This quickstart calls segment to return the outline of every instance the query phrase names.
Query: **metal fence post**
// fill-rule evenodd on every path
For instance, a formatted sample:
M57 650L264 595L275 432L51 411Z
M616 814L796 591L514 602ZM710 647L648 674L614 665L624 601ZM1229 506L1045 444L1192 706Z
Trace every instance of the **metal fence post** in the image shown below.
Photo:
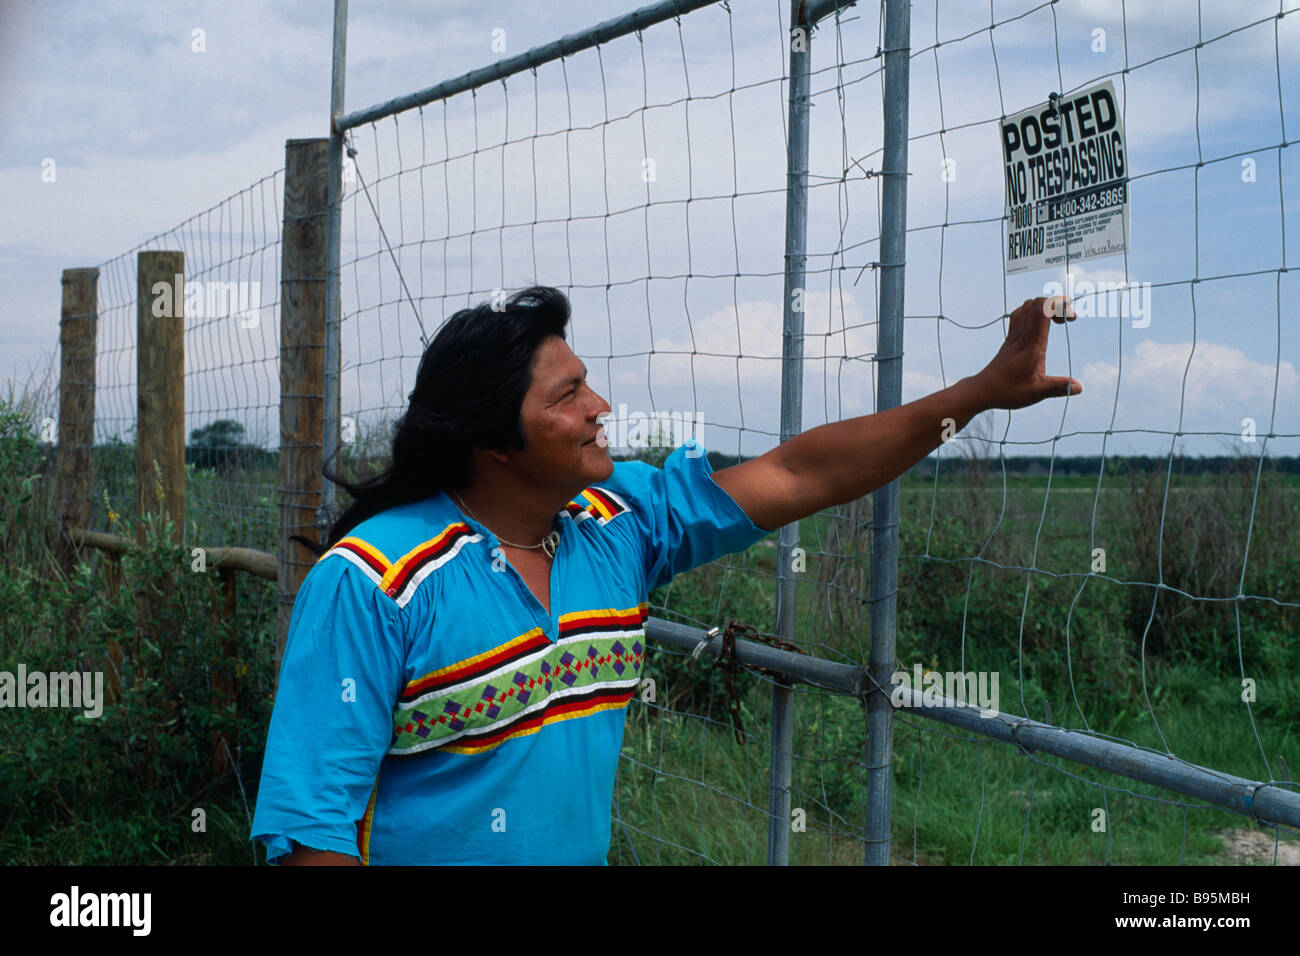
M787 173L780 441L784 442L801 432L801 403L803 380L803 311L806 256L807 198L811 24L804 19L805 5L801 0L792 0L790 30L789 126L787 144ZM773 684L772 699L768 865L787 865L789 855L793 740L793 689L778 682ZM796 584L792 555L799 542L799 524L797 520L779 529L776 629L782 640L793 641L796 635Z
M885 0L885 56L884 143L882 197L880 305L877 412L901 405L906 225L910 18L910 0ZM892 785L893 710L889 695L878 688L888 688L895 668L897 619L896 615L899 503L897 478L874 494L871 583L871 636L869 676L875 691L868 694L867 812L865 862L869 865L889 865Z
M333 470L339 467L341 399L341 302L340 279L342 176L343 166L343 132L336 126L344 104L348 0L335 0L334 13L327 202L325 321L323 462ZM324 481L317 523L325 535L327 523L337 516L337 488L332 482Z

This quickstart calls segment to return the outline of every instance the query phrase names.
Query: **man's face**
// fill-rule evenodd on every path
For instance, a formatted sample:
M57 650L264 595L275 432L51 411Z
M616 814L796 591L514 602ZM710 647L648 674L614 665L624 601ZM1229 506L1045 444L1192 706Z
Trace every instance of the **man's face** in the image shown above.
M514 465L539 484L559 488L572 495L593 483L607 479L613 472L613 462L606 447L594 440L603 433L597 417L610 411L610 405L586 384L586 367L562 338L551 336L539 347L530 386L521 408L522 427L528 447L523 451L512 451Z

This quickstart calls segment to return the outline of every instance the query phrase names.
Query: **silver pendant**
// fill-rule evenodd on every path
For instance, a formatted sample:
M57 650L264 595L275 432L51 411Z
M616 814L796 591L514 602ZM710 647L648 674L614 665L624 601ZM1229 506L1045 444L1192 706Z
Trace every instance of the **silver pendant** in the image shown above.
M558 531L554 530L547 535L542 544L542 547L548 558L553 559L557 550L560 536Z

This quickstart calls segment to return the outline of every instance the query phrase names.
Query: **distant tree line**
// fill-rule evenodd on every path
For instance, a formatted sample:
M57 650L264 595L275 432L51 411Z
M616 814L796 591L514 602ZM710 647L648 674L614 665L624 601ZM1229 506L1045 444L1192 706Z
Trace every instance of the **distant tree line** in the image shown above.
M278 450L268 450L245 440L245 427L236 420L220 419L192 431L185 452L185 463L224 474L246 469L272 467L278 462ZM1101 457L1093 456L1008 456L1003 459L979 458L972 461L981 468L1001 471L1004 460L1007 474L1026 476L1067 475L1095 476L1101 468ZM1178 475L1213 475L1239 472L1245 467L1254 470L1255 459L1224 455L1200 457L1175 455L1172 468ZM1109 456L1105 459L1108 476L1165 471L1169 462L1168 456ZM908 470L907 477L925 478L933 475L937 460L941 471L967 467L972 460L958 457L938 459L932 454ZM1264 470L1284 474L1300 474L1300 457L1269 457L1264 460ZM714 472L750 459L708 450L707 457ZM132 445L116 440L97 449L124 451Z
M1007 474L1027 476L1045 476L1050 472L1055 475L1080 475L1095 476L1101 468L1101 456L1006 456L1005 461ZM1245 467L1253 471L1256 466L1255 459L1232 456L1193 457L1175 455L1172 461L1175 474L1188 475L1238 473ZM1165 470L1170 462L1167 456L1106 456L1106 475L1138 474ZM1285 474L1300 474L1300 457L1269 457L1264 460L1264 470ZM931 454L906 472L908 477L927 478L933 476L937 458ZM710 451L707 456L712 467L716 471L749 459ZM939 459L940 473L967 467L968 459L957 457ZM1001 473L1002 464L998 458L975 459L979 466Z
M1007 474L1030 476L1063 475L1097 475L1102 468L1102 458L1098 456L1008 456L1004 459ZM1256 466L1256 459L1237 456L1186 456L1174 455L1173 472L1180 475L1200 475L1238 473L1245 467L1253 471ZM1105 465L1107 475L1139 474L1166 470L1169 466L1169 456L1106 456ZM1264 458L1264 470L1285 474L1300 474L1300 457L1269 457ZM930 455L908 471L909 476L925 477L934 474L936 458ZM964 467L967 460L954 457L940 460L940 471ZM996 458L978 459L980 466L1001 472L1003 462Z

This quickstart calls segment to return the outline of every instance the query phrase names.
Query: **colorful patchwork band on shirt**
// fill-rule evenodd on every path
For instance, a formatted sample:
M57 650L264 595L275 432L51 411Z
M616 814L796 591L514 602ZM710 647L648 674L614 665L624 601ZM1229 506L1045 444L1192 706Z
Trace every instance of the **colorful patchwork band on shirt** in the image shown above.
M537 631L532 631L478 657L431 674L407 686L394 713L394 733L388 754L399 757L412 756L435 749L468 755L492 749L509 738L534 733L546 724L627 705L639 681L644 652L645 604L634 610L580 612L562 617L559 642L553 644Z

